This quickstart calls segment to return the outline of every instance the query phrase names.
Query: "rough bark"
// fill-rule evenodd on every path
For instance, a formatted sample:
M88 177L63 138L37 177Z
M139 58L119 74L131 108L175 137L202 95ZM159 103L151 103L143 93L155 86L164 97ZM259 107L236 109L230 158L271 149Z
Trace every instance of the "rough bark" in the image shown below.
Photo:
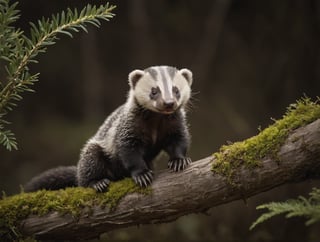
M21 227L21 232L25 235L33 235L40 239L87 239L97 237L104 232L133 225L168 222L174 220L183 215L204 211L212 207L239 199L243 199L273 188L285 183L301 181L307 178L318 177L320 169L320 118L309 125L300 128L291 133L279 150L277 158L281 161L275 161L269 158L261 160L261 166L254 168L239 167L233 180L234 184L230 184L225 177L211 172L213 157L208 157L195 162L185 171L178 173L163 171L156 175L156 179L152 185L152 191L151 195L129 194L121 200L116 209L112 211L106 208L95 207L92 214L83 213L77 220L70 215L62 215L58 213L52 213L42 217L33 216L24 220Z

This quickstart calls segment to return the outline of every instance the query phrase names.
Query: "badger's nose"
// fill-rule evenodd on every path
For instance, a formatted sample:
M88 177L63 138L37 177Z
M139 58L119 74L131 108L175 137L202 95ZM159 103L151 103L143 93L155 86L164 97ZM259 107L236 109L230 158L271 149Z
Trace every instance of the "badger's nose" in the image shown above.
M165 109L172 109L174 106L174 101L172 100L167 100L169 101L165 101L164 104Z

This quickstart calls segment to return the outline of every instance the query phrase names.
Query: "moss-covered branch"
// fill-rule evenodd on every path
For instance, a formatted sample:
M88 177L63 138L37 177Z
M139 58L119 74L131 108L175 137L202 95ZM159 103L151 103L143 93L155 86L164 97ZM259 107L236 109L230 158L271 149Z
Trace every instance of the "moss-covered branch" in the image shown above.
M237 167L243 165L247 167L255 167L260 165L261 158L269 157L276 161L280 162L278 155L279 150L290 133L292 131L296 129L312 122L320 117L320 106L318 102L313 102L308 98L304 98L290 105L282 119L276 121L271 125L263 130L257 135L240 142L237 142L231 145L225 145L221 147L219 151L213 154L217 161L213 165L213 171L220 174L227 176L231 183L233 174L237 171Z
M174 173L163 171L157 174L150 190L140 190L128 179L113 184L107 194L97 194L91 189L75 188L52 192L41 191L28 194L24 193L0 200L0 228L1 238L12 239L18 237L34 236L41 239L82 239L98 237L101 233L120 228L134 225L172 221L185 214L203 211L211 207L254 195L288 182L299 181L312 177L319 177L320 169L320 105L305 99L289 109L288 113L284 117L256 136L242 142L223 147L219 153L193 163L189 168L182 172Z

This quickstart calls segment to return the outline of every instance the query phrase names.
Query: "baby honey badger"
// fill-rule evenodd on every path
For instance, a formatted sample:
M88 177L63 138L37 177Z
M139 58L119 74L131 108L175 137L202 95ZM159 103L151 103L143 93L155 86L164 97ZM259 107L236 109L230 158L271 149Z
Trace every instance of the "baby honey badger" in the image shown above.
M91 187L100 192L106 191L110 182L122 179L126 177L132 177L136 184L142 187L147 187L153 181L152 161L162 149L169 155L168 167L172 170L177 172L184 169L191 163L191 159L186 156L187 150L190 143L190 137L187 125L185 108L191 96L192 72L187 69L178 69L168 66L154 66L143 70L134 70L129 75L129 82L130 88L126 102L115 110L105 121L94 136L88 140L81 153L77 167L61 167L50 170L32 179L25 187L25 191L32 191L40 189L54 190L68 186L76 186ZM62 180L67 181L64 185ZM70 185L72 180L75 184Z

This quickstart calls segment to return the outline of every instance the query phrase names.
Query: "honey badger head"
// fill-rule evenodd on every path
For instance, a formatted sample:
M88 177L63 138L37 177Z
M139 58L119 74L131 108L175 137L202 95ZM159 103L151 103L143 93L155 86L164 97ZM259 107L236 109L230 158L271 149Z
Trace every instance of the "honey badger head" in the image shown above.
M129 75L129 84L131 88L130 90L129 97L132 97L141 106L152 111L164 114L171 114L181 107L184 107L190 99L192 79L192 72L187 69L183 69L179 70L174 67L168 66L153 66L155 67L150 67L144 70L134 70Z

